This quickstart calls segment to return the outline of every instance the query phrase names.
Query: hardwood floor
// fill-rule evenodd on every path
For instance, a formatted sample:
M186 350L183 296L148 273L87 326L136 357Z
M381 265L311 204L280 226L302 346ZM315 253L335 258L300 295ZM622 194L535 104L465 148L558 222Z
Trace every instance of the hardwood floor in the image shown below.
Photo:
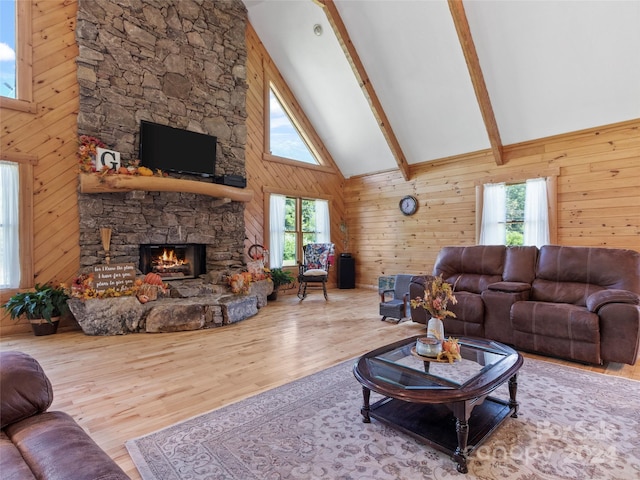
M394 324L380 321L377 291L364 289L346 290L333 289L329 293L329 301L325 302L321 292L314 291L301 303L293 292L281 293L277 302L271 302L255 316L232 325L202 331L103 337L87 337L80 331L61 332L50 337L35 337L30 334L18 334L0 338L0 350L21 350L34 356L42 365L54 386L54 401L51 409L68 412L116 462L134 479L140 478L124 446L125 441L302 377L396 340L424 332L424 326L410 321ZM603 366L588 366L526 354L530 358L544 359L602 373L640 379L640 365L611 364Z

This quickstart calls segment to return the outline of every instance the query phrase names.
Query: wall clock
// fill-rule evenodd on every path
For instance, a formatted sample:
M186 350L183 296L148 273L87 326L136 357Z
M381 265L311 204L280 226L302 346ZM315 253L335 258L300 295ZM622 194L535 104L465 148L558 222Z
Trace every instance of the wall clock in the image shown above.
M399 207L401 211L404 215L413 215L417 211L418 205L418 201L415 197L411 196L406 196L401 199L399 203Z

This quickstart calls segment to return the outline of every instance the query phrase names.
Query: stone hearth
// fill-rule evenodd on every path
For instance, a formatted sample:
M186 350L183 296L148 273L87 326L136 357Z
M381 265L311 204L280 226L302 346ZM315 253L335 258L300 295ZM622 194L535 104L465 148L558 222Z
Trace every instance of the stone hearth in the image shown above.
M119 335L131 333L158 333L197 330L224 326L243 320L257 314L258 310L267 304L266 297L273 291L273 282L265 280L252 283L250 291L247 295L236 295L225 292L218 286L197 280L175 281L169 286L169 295L143 304L134 296L112 298L83 300L72 298L68 302L71 311L86 335Z

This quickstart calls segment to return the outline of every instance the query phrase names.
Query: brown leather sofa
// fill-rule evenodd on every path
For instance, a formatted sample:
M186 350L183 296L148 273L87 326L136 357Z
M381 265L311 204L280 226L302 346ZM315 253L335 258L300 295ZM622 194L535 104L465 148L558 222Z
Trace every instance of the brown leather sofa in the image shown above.
M445 280L456 285L456 297L459 303L450 307L457 317L445 319L445 334L456 336L477 336L492 339L512 345L519 349L589 363L617 362L635 364L640 349L640 253L632 250L584 247L569 247L548 245L541 248L492 246L446 247L440 252L433 270L434 275L442 275ZM410 287L411 298L422 295L429 276L414 278ZM429 314L421 308L412 309L412 320L425 324Z
M123 480L130 479L118 466L86 433L67 413L47 410L53 399L52 385L38 362L33 357L21 352L9 351L0 353L0 477L5 480L49 479L54 480Z

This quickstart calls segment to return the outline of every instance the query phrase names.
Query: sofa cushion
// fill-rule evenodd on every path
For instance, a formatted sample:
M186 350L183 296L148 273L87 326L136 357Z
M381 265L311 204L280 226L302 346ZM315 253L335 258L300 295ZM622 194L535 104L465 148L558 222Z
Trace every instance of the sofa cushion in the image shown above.
M589 312L586 308L568 304L526 301L524 302L516 302L512 307L510 316L512 328L516 331L547 337L552 337L591 343L600 343L599 320L598 314Z
M480 324L484 324L484 304L480 295L467 292L456 292L455 295L457 302L455 305L451 304L448 305L448 310L452 311L456 316L455 318L465 322Z
M511 246L506 249L506 256L503 277L504 282L519 282L531 284L535 278L536 264L538 256L538 248L535 246Z
M560 303L573 304L578 306L585 307L587 298L594 293L601 290L601 287L587 283L567 282L558 282L541 279L535 279L532 285L531 294L531 300L543 302Z
M36 479L31 470L25 462L19 451L3 431L0 431L0 472L2 472L2 480L25 480Z
M516 303L512 306L511 317L512 331L514 344L520 349L584 362L597 364L601 362L601 353L599 322L599 317L585 308L574 305L525 301Z
M501 281L504 268L506 246L496 245L478 245L465 247L455 246L443 247L439 253L434 266L433 275L442 275L444 280L450 283L456 283L455 291L465 291L478 294L485 290L489 284Z
M585 306L588 296L604 288L627 290L633 292L640 293L640 253L631 250L588 247L567 247L551 245L546 245L540 249L535 281L532 290L532 299L542 301L568 303Z
M0 428L42 412L46 411L53 401L53 394L52 385L38 362L32 357L22 352L12 351L0 352Z

